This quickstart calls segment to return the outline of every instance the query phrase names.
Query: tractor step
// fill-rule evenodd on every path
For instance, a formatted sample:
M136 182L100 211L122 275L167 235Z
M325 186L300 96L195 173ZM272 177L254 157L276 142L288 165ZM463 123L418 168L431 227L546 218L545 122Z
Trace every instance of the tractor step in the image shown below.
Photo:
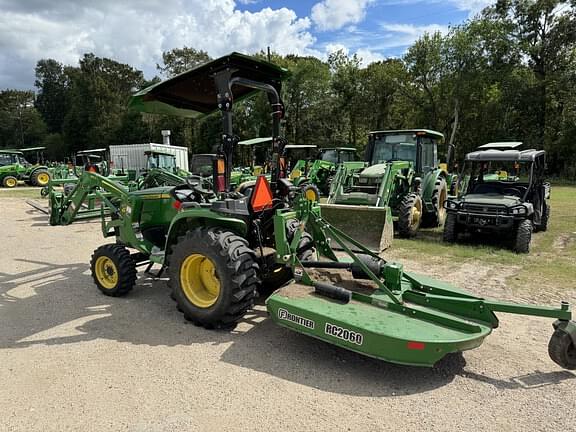
M315 287L297 283L292 283L280 289L267 299L267 308L273 320L279 325L359 353L394 363L422 366L432 366L448 353L462 351L479 347L492 328L484 323L472 322L464 317L421 306L411 305L411 309L442 318L442 321L434 322L429 319L417 318L388 308L375 298L372 304L357 300L353 295L350 301L344 302L332 299L318 292Z

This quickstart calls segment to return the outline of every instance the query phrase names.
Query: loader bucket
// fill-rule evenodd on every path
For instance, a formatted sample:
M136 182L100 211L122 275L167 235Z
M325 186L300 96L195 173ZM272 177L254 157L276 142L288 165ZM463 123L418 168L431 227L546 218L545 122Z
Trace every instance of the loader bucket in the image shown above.
M389 207L372 207L357 205L321 204L321 213L323 218L331 224L366 246L368 249L379 252L383 251L390 247L393 239L393 223L391 211Z

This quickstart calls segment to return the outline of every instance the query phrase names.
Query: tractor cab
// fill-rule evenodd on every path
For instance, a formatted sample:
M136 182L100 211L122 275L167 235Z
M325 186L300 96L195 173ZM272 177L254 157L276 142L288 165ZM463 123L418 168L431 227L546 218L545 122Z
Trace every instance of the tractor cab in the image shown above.
M356 160L356 148L350 147L337 147L333 148L322 148L318 153L317 158L321 160L326 161L338 165L345 162L350 162Z
M110 167L108 161L108 150L105 148L100 148L98 149L91 149L79 151L76 154L77 162L74 164L82 166L84 171L92 172L106 176L110 175ZM80 165L78 162L79 159Z
M172 172L176 173L178 169L176 162L176 156L170 153L153 150L148 150L144 152L147 159L146 165L146 169L149 171L153 169L161 169Z
M550 194L550 187L545 178L546 163L544 150L527 149L521 150L522 142L503 143L490 143L479 147L477 151L469 153L465 156L464 166L460 178L460 196L447 200L446 205L450 218L450 224L445 227L445 241L457 241L458 235L467 232L501 233L512 238L512 247L516 252L523 253L528 252L532 230L546 231L550 209L548 202Z

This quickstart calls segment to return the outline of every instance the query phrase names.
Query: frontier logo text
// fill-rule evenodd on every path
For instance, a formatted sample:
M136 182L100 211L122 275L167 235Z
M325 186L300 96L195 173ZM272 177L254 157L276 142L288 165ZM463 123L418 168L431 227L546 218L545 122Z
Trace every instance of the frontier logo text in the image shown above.
M311 329L315 329L315 322L312 320L293 314L282 308L278 309L278 319L289 321L301 326Z

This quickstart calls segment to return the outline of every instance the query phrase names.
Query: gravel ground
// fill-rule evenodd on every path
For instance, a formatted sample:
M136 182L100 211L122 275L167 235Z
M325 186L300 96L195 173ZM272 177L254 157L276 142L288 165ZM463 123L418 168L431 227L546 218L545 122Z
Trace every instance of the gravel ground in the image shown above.
M141 274L137 287L127 298L115 299L100 295L91 281L88 265L92 251L103 242L98 223L80 223L67 227L48 227L47 217L27 206L24 199L6 198L0 199L0 220L3 241L0 261L0 400L2 404L0 431L97 431L250 430L332 431L427 430L460 431L464 430L531 431L576 430L576 374L559 369L547 356L547 342L552 332L551 320L501 315L501 326L480 348L452 358L431 369L398 366L363 357L275 326L267 319L263 306L259 306L232 332L207 331L186 323L169 298L165 280L153 280ZM477 294L528 302L506 288L505 281L511 269L479 263L458 265L450 279ZM423 268L415 261L404 263L407 268L446 278L450 264ZM543 296L553 305L563 296L553 292ZM562 297L576 303L576 294L572 290Z

